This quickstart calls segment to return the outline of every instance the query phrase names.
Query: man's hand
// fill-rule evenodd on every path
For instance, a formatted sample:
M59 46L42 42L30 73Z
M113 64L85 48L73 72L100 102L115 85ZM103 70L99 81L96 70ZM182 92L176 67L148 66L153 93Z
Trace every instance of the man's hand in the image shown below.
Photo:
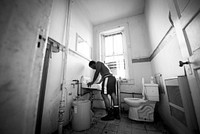
M92 82L87 83L87 86L90 87L92 87L90 86L94 83Z

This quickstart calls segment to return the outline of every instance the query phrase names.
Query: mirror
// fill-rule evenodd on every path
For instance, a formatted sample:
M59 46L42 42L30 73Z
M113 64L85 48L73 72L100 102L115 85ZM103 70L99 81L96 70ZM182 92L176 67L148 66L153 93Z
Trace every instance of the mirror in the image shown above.
M76 51L83 56L90 59L91 57L91 48L87 42L88 41L86 41L78 34L76 34L76 46L75 51Z

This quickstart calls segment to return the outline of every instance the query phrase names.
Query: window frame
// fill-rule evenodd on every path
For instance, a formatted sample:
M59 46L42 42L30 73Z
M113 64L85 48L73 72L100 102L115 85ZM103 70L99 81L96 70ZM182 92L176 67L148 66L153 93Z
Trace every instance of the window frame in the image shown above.
M118 56L122 56L123 54L124 61L125 72L124 74L126 79L128 79L128 77L127 73L129 73L129 71L127 67L126 66L127 64L125 62L128 62L126 55L125 57L125 53L124 49L127 48L123 46L125 45L124 42L124 35L123 31L118 31L114 33L112 33L102 34L101 37L101 57L105 64L105 58L111 56L109 57ZM122 46L123 50L122 54L114 54L106 56L105 47L106 49L105 39L106 37L118 35L119 34L121 34L122 38L121 36L122 40ZM114 50L114 47L113 48Z

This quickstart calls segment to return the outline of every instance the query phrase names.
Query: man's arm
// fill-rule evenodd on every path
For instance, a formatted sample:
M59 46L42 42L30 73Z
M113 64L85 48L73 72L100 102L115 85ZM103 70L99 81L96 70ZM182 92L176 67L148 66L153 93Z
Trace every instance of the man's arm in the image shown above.
M92 84L94 84L94 83L96 80L100 72L101 66L101 64L97 64L96 66L96 70L92 81L87 84L89 88Z
M92 81L88 83L87 82L88 87L91 87L92 83L93 85L96 80L99 74L99 71L96 70Z
M92 83L94 83L96 80L99 74L99 70L97 69L96 69L93 79Z

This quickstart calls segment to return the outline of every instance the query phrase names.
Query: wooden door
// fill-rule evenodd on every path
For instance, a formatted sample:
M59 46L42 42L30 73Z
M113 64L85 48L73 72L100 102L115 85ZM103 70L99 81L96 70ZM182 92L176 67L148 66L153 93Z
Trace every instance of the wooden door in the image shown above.
M192 98L196 115L197 121L198 122L197 129L199 129L200 130L200 82L200 0L168 0L169 2L169 6L172 17L172 20L174 24L178 38L181 51L183 58L183 66L185 70L189 84Z

